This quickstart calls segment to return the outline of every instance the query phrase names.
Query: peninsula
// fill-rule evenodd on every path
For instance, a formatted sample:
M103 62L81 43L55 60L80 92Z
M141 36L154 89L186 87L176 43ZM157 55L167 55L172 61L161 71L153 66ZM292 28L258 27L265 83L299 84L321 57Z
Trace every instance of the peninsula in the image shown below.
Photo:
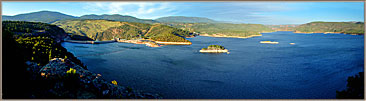
M337 34L344 34L359 35L363 35L364 33L364 22L326 22L316 21L318 22L313 22L305 24L300 25L294 28L294 33L309 33L307 34L314 33L321 33L328 34L332 33Z
M68 41L68 42L91 43L119 42L131 43L136 44L145 44L151 47L160 47L159 43L160 44L169 45L191 45L192 43L184 38L189 37L194 37L194 34L188 31L160 24L148 24L132 22L126 22L106 20L95 20L75 19L73 20L69 20L57 21L53 23L59 27L64 29L66 33L69 33L70 39L74 41ZM81 41L87 41L85 42L79 42Z

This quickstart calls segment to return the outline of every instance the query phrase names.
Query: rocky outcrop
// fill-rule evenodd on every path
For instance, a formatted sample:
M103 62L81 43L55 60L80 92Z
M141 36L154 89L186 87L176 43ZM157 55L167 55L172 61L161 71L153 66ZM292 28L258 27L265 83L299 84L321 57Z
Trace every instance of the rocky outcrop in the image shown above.
M26 62L29 66L28 71L32 72L35 79L46 81L52 81L48 84L49 88L44 92L53 96L57 96L57 98L81 98L83 99L94 98L123 99L138 98L157 99L162 98L160 95L140 92L138 91L132 90L132 88L120 86L116 84L118 83L113 84L103 79L102 75L93 73L89 71L67 59L57 58L53 58L49 63L42 67L41 67L36 64L31 62Z

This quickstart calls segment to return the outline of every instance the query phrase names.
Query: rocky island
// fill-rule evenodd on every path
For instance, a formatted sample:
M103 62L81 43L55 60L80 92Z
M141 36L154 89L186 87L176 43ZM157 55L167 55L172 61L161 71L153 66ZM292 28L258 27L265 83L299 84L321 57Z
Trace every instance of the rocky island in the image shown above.
M216 45L211 45L206 48L203 48L199 51L202 53L228 53L228 50L223 47L224 46Z

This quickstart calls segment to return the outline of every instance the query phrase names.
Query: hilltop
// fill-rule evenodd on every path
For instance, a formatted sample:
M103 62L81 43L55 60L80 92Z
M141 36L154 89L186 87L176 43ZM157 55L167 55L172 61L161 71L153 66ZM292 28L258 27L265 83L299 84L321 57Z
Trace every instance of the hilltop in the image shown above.
M134 39L141 38L150 39L156 41L182 42L190 42L187 40L183 38L188 37L194 36L193 35L193 34L187 31L160 24L152 24L154 25L141 23L125 22L118 21L102 20L65 20L63 21L58 21L54 23L52 23L64 29L67 33L71 33L73 35L70 37L79 36L86 37L92 40L97 40L102 41L107 40L111 40L115 38L128 39Z
M67 35L64 30L60 28L55 25L48 24L39 22L35 22L17 21L3 21L2 23L2 27L3 31L9 31L19 36L26 37L32 37L43 36L52 38L56 41L59 42L63 40L63 39L67 37Z

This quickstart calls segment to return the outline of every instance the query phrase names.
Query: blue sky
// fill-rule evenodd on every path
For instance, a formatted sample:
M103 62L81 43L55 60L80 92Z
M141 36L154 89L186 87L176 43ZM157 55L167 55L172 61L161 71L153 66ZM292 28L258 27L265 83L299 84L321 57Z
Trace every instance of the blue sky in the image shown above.
M334 21L338 22L345 21L364 21L364 6L363 2L2 2L2 15L13 15L32 12L40 11L44 10L55 11L74 16L79 16L89 14L95 14L99 15L104 14L114 14L129 15L145 19L154 19L166 16L181 16L204 17L220 21L228 21L238 23L272 24L301 24L313 21Z

